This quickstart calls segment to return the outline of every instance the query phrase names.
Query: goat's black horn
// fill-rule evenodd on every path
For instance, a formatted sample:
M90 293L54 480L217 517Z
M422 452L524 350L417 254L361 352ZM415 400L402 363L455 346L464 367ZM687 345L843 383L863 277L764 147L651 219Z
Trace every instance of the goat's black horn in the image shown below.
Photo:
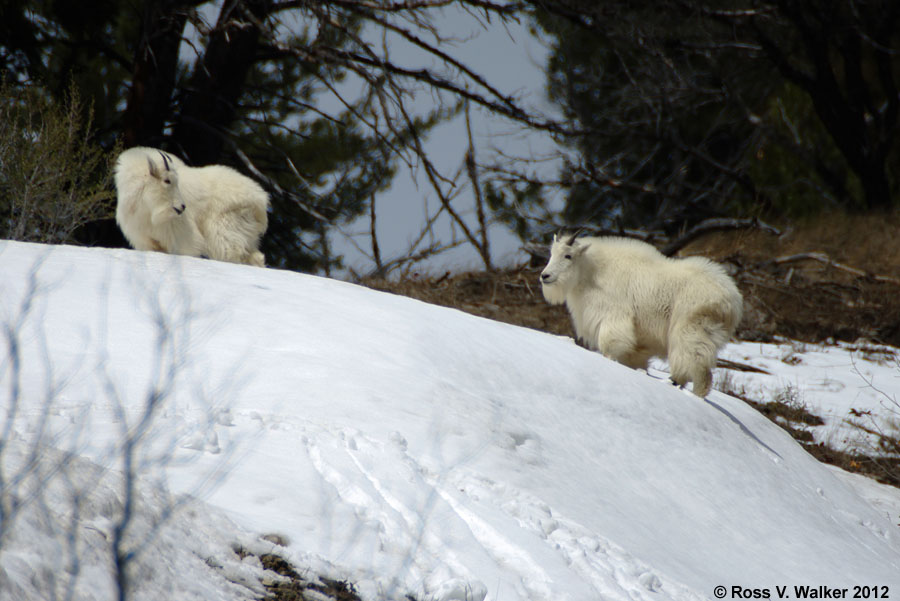
M583 227L579 228L575 231L575 232L570 235L567 244L571 246L574 242L577 236L584 231Z
M170 171L171 170L169 164L166 154L161 151L159 151L160 155L161 155L164 162L165 170Z

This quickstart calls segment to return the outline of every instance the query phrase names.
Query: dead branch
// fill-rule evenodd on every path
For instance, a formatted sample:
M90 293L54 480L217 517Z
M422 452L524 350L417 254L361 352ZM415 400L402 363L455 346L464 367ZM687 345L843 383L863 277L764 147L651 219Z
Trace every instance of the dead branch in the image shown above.
M463 240L449 242L445 244L433 243L426 248L414 254L408 254L394 259L386 263L384 271L386 274L398 268L407 268L416 263L464 244Z
M375 196L373 193L370 197L370 233L372 249L372 256L375 263L376 269L379 273L383 273L384 267L381 257L380 248L378 242L376 227L376 221Z
M680 236L663 246L660 250L665 256L673 256L686 246L695 240L709 233L717 231L725 231L745 229L757 229L776 236L781 235L781 231L774 227L754 217L745 219L713 218L702 221Z
M587 225L578 227L577 230L587 232L592 236L608 236L632 238L652 244L655 240L666 237L660 232L648 232L623 228L617 229L601 228ZM536 242L529 242L520 247L527 252L531 257L532 262L545 261L549 259L550 255L549 247L547 244ZM577 229L570 226L561 226L555 225L550 229L555 232L568 229L570 231Z
M448 92L458 97L475 103L494 113L501 115L535 129L567 136L572 136L583 132L576 130L561 122L539 118L520 107L510 96L503 96L495 100L483 95L475 93L458 84L427 69L414 69L403 67L392 62L381 58L373 58L354 52L333 47L321 46L314 55L301 50L292 49L292 54L298 54L301 58L315 62L322 60L358 71L363 67L378 68L383 74L396 76L426 84L434 89Z
M278 194L290 199L296 206L319 222L326 223L330 220L323 215L316 207L312 207L303 202L297 194L284 189L273 179L262 173L245 153L229 138L224 138L232 147L236 155L255 178L265 184L269 189L273 190ZM287 158L287 162L289 166L301 182L305 185L305 181L299 175L291 160Z
M472 185L475 199L477 216L479 228L480 244L476 245L487 271L494 271L491 260L488 233L488 226L485 213L485 202L479 180L475 146L472 132L469 102L465 103L465 122L468 141L468 149L464 159L467 172Z
M667 237L660 231L646 231L622 228L615 229L584 226L580 228L595 236L613 236L637 239L657 246L663 255L672 256L693 241L709 233L720 231L725 231L743 229L757 229L773 235L781 235L781 231L774 227L756 218L739 219L725 218L711 218L701 222L677 238L666 241ZM540 260L545 260L549 258L549 250L545 244L533 242L522 245L522 249L531 255L533 261ZM565 228L553 227L554 232Z
M716 365L717 368L722 368L745 372L768 374L770 375L770 372L761 368L747 364L734 361L722 358L717 358Z
M332 0L332 4L350 9L364 9L386 13L399 12L408 12L445 7L454 4L457 0L417 0L405 2L378 2L362 0ZM522 3L500 4L481 0L465 0L463 4L473 6L498 15L514 15L525 5ZM309 8L309 0L287 0L273 4L272 13L299 8Z
M900 285L900 279L872 273L834 261L825 252L807 252L793 255L778 257L770 261L774 265L782 265L801 261L810 260L819 262L829 267L852 274L860 278L897 285Z

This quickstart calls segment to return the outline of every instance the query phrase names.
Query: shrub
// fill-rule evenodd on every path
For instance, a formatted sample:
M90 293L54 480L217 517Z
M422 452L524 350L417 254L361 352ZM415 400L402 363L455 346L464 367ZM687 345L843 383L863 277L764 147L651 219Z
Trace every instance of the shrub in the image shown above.
M109 159L102 150L91 142L92 111L84 106L73 87L63 102L56 102L35 87L16 87L5 82L0 84L0 167L0 237L16 240L47 243L71 243L76 229L89 222L112 215L114 204Z

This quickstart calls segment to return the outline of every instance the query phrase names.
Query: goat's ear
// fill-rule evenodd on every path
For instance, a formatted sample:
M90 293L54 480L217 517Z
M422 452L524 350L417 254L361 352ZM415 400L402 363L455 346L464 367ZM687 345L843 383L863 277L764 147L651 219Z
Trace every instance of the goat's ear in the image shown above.
M571 251L574 256L579 256L585 252L591 244L582 240L575 240L572 244L572 251Z
M149 165L149 172L151 176L157 179L160 179L161 175L160 169L157 166L151 159L150 157L146 157Z

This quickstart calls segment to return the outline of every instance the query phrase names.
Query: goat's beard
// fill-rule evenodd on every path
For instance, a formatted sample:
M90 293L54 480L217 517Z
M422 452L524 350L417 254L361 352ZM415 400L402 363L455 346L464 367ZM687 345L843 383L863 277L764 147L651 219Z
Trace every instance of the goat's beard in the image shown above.
M561 286L558 281L550 284L542 284L542 292L546 301L552 305L557 305L564 304L566 300L566 292L563 286Z

